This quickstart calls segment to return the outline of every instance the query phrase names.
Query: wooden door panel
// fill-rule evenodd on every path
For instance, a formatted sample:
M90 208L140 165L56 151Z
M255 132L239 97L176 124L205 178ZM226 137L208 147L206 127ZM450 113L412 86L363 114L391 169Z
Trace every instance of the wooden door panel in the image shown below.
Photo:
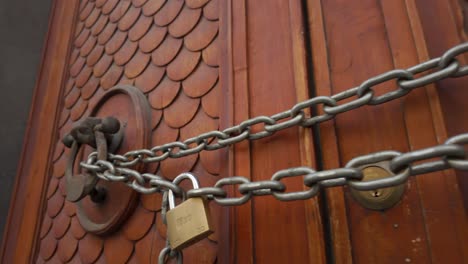
M103 237L84 232L77 219L74 204L65 200L65 164L68 154L59 139L81 120L86 117L104 92L118 84L134 85L147 95L152 110L153 146L176 140L184 140L203 132L219 129L219 105L217 96L220 92L218 64L218 1L182 1L178 0L162 1L90 1L82 0L78 11L66 82L62 98L63 104L59 109L60 117L52 162L51 174L46 187L47 191L41 230L37 246L36 262L126 263L144 263L155 262L161 248L165 246L166 231L160 216L161 194L142 195L140 202L131 216L115 234ZM200 179L202 186L211 186L218 176L223 150L216 153L193 155L175 160L169 160L149 166L149 172L156 173L171 179L182 172L193 171ZM185 259L198 263L212 263L216 260L218 239L216 234L184 251ZM220 209L213 206L213 216L219 220ZM216 230L222 230L216 221Z
M408 67L441 54L443 50L467 38L461 30L461 15L458 2L406 0L385 1L297 0L78 0L70 1L56 0L53 7L47 42L31 115L31 119L11 207L1 258L4 263L155 263L161 248L165 246L166 229L161 216L161 194L141 195L135 211L115 233L105 236L92 235L82 228L77 218L75 204L66 201L64 172L69 151L59 140L76 124L88 116L103 94L116 84L129 84L137 87L145 94L151 107L151 146L189 138L204 132L226 128L255 116L276 114L314 95L331 95L358 85L364 80L391 69ZM317 198L304 201L281 202L270 196L254 198L242 206L224 207L210 203L217 233L183 251L186 263L341 263L446 262L455 263L467 261L468 227L460 186L467 183L450 170L415 177L408 181L403 199L391 209L379 212L365 209L354 200L345 186L327 189ZM334 120L322 123L312 135L312 128L290 128L264 139L242 142L226 149L201 153L150 165L146 170L172 179L182 172L191 171L199 177L202 186L213 186L219 178L237 175L244 176L253 181L267 180L278 170L298 166L309 166L320 170L341 167L356 156L387 149L405 151L422 148L443 142L447 135L462 132L467 122L458 122L463 116L463 88L466 78L441 82L414 91L406 97L377 106L363 107L340 115ZM289 192L305 189L301 179L284 179ZM394 89L392 82L374 88L377 94ZM230 196L240 196L235 186L225 187ZM434 17L454 17L437 23ZM262 129L261 125L253 125L252 133Z
M251 117L262 115L271 115L288 109L296 103L309 98L305 44L303 8L302 1L295 0L287 1L256 1L234 0L225 2L222 13L226 13L227 38L226 55L222 63L228 72L223 75L228 77L226 81L230 106L230 124L237 124ZM304 201L282 202L268 196L255 198L243 205L234 208L231 220L230 263L325 263L324 237L318 198ZM231 156L231 167L227 174L245 176L253 181L268 180L276 171L297 166L315 166L311 130L300 128L292 128L277 133L270 137L251 142L243 142L235 145ZM287 181L289 191L303 190L302 178ZM259 131L262 127L253 126L253 132Z
M422 30L424 33L429 56L437 56L446 49L458 43L467 41L466 30L468 29L464 25L466 19L466 12L462 12L462 1L451 0L448 5L446 1L414 1L421 19ZM463 79L451 79L442 81L437 84L441 107L449 136L462 133L468 130L468 123L465 118L466 112L466 105L465 101L468 95L468 91L466 88L466 81ZM468 210L468 187L467 172L461 171L457 171L458 179L463 194L463 198L465 209ZM465 54L465 56L459 56L460 60L466 62L468 58ZM440 17L440 23L436 23L435 17Z
M335 260L340 263L355 261L359 263L428 262L461 262L465 258L466 236L467 225L458 185L453 171L443 171L410 179L403 200L392 208L383 212L370 211L359 205L345 188L341 190L327 190L330 214L330 229ZM318 43L318 50L314 54L314 71L316 78L317 95L331 95L358 85L368 78L394 68L405 68L428 59L422 30L414 1L368 1L350 2L327 0L323 1L313 1L309 7L311 31L315 43L325 42L326 46ZM420 89L399 100L373 107L365 107L340 115L332 125L324 125L320 128L322 145L327 146L323 151L324 168L332 168L342 166L352 158L370 152L388 149L402 151L427 147L445 141L445 126L434 85L429 85L424 89ZM377 94L394 89L391 82L375 88ZM434 6L429 7L425 1L425 7L435 10ZM440 52L431 56L441 56Z

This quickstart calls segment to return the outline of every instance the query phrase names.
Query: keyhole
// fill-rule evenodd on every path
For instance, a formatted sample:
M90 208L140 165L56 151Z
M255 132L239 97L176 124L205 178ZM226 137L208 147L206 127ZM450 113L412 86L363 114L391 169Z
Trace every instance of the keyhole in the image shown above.
M107 190L103 187L98 186L94 188L93 189L89 194L91 199L94 203L103 203L106 199L107 194Z
M381 192L378 188L377 190L373 190L371 193L373 197L377 197L376 198L381 196Z

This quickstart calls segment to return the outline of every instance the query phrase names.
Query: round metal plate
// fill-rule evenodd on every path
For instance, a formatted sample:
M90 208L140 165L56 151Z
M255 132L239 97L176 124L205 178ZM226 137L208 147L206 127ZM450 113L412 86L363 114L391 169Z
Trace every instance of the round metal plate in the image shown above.
M367 191L360 191L351 189L351 193L354 199L362 205L363 207L374 210L384 210L388 209L392 207L399 201L400 201L405 190L405 186L406 185L402 184L397 186ZM363 177L362 181L366 181L383 178L391 177L393 175L383 166L374 165L376 166L369 166L362 169L364 177Z
M116 152L121 154L133 149L146 148L149 144L151 130L150 126L151 116L150 107L144 94L135 87L122 85L113 88L102 96L92 111L90 116L101 117L115 116L120 122L123 135L123 139ZM104 188L106 191L106 197L104 201L99 203L94 203L88 196L77 203L77 215L80 222L84 229L95 234L103 235L108 234L116 230L128 217L133 211L137 203L138 198L138 194L123 183L99 180L96 186L98 188ZM87 146L82 152L84 157L94 150ZM139 171L143 170L143 163L135 167Z

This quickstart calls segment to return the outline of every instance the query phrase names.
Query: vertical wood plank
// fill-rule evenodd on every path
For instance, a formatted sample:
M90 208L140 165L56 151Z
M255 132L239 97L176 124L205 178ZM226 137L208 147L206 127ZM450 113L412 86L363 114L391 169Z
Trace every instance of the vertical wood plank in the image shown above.
M226 44L232 47L225 56L232 56L231 66L232 84L228 94L232 99L232 106L230 110L232 117L232 121L229 125L237 124L249 118L248 72L247 55L247 31L246 2L243 0L239 1L226 1L230 8L231 16L228 25L230 32L230 42ZM231 263L253 263L254 250L253 245L252 208L250 201L244 205L239 207L233 208L231 220L232 224L231 235ZM231 154L231 163L233 167L226 176L241 175L250 178L251 173L250 152L250 146L249 142L241 142L233 147ZM241 195L235 193L231 190L233 195Z
M405 67L419 62L405 6L400 1L362 1L353 4L341 1L322 1L327 41L333 93L350 88L373 76L396 67ZM427 262L431 257L429 242L429 234L425 227L424 205L421 190L418 186L419 181L412 179L407 185L407 191L402 201L393 208L384 212L373 212L360 207L346 192L346 199L349 225L353 247L353 259L357 262L377 262L382 263L398 261ZM428 102L426 92L422 90L405 99L370 108L366 107L342 115L336 119L337 138L342 165L355 156L374 151L389 149L395 149L401 151L431 145L437 141L433 122L433 108ZM377 95L392 88L392 83L376 87ZM427 124L424 128L433 132L421 137L422 123ZM328 196L333 207L336 197ZM332 226L332 233L336 233L336 226ZM328 157L324 152L325 163ZM417 117L419 122L415 123Z
M468 220L466 216L468 205L468 187L467 172L459 171L455 172L458 178L458 182L453 176L454 171L449 171L445 173L445 186L446 192L442 194L438 194L431 193L433 199L439 202L443 200L447 201L445 211L451 209L450 226L446 233L445 228L433 229L433 233L437 240L432 243L436 247L444 247L444 241L449 240L446 244L457 244L449 249L438 251L440 254L434 255L435 261L444 261L454 255L459 257L457 261L465 262L468 261L468 253L465 248L468 248ZM459 2L451 1L448 5L446 1L424 1L414 0L408 2L408 6L411 6L420 19L420 23L428 53L430 57L440 56L447 49L459 43L466 41L466 33L463 29L463 19L461 9ZM467 77L443 80L436 83L437 93L445 122L447 131L449 136L468 131L468 123L465 116L466 110L466 104L463 100L468 97L468 93L466 87ZM439 210L429 211L433 220L434 218L433 213L438 218L442 217L438 213L442 214ZM467 62L467 55L457 57L463 63ZM449 238L446 236L450 231L453 235ZM439 18L440 22L436 22L435 17ZM441 195L443 196L436 200Z
M427 45L427 49L430 56L440 56L444 50L467 40L463 27L463 19L460 5L451 0L449 5L446 1L414 1L418 11ZM462 78L445 80L437 83L442 110L445 120L449 136L461 133L468 131L468 123L465 117L465 99L468 95L466 87L466 77ZM459 182L463 195L464 206L468 209L468 172L457 172ZM468 56L458 56L463 63L466 63Z
M346 193L346 209L339 202L341 197L337 194L333 195L328 191L331 219L337 215L339 220L346 219L343 212L347 212L348 226L351 234L352 254L353 261L366 263L409 262L454 262L466 261L464 250L467 225L459 189L451 170L417 177L408 182L407 189L402 201L394 207L384 212L373 212L362 208ZM333 94L359 84L364 80L375 75L394 68L405 68L427 59L425 42L418 14L419 7L411 1L361 1L357 3L323 0L322 4L326 42L328 46L328 62L319 55L314 56L314 69L329 66ZM333 144L323 153L325 167L340 158L342 166L354 156L377 150L392 149L403 151L422 148L443 142L446 137L444 119L434 85L428 85L427 89L418 89L405 98L376 107L365 107L342 115L336 119L335 128L331 126L332 122L321 125L321 142L328 145L335 140L333 132L336 131L339 153L334 155ZM427 18L432 23L427 28L428 33L436 23L440 30L446 30L442 36L458 27L447 25L454 21L449 19L439 24L433 17L457 17L452 14L441 15L440 10L447 10L451 7L445 3L429 4L425 1L419 1L421 5L431 11ZM351 261L350 256L342 258L344 251L339 249L334 241L334 257ZM315 80L326 83L327 74L315 69ZM391 82L374 88L377 94L392 88ZM311 19L312 23L311 30L320 34L320 21ZM331 238L335 237L340 227L331 220ZM329 94L326 89L317 87L317 94ZM319 41L314 40L315 50L321 51ZM431 54L431 57L440 56L446 46L437 54Z
M455 175L451 172L436 172L416 178L418 191L423 209L423 214L428 240L422 242L428 245L431 258L434 262L444 262L455 263L463 259L463 252L462 243L455 237L461 232L463 227L454 223L458 217L456 211L463 210L462 203L455 201L455 205L451 200L451 187L456 181ZM436 134L434 120L439 120L440 125L444 125L441 112L431 112L431 106L425 89L417 89L404 99L405 107L405 121L408 132L408 139L412 149L417 149L440 143L438 139L444 140L445 132L442 136ZM394 61L396 68L406 68L419 62L418 56L412 31L409 20L409 15L405 1L382 1L382 7Z
M305 101L311 97L308 90L309 86L308 79L309 70L307 69L312 65L307 63L306 44L305 23L307 23L306 12L307 6L304 1L290 0L289 5L290 31L293 64L294 80L294 85L296 92L296 98L297 102ZM306 202L305 206L306 218L306 228L308 236L308 241L310 261L317 263L326 263L326 257L325 248L326 238L324 232L320 204L320 199L315 198L310 201ZM299 127L299 135L300 163L309 166L315 165L315 151L311 128L305 128ZM310 112L307 108L304 112L310 116Z
M271 115L289 108L299 100L308 99L307 74L304 44L302 6L300 0L267 2L257 1L232 1L225 5L232 8L231 34L232 40L228 43L233 49L224 56L232 56L232 88L228 93L233 99L233 125L252 117L262 115ZM320 211L317 200L299 201L287 203L278 201L272 197L256 197L245 205L233 208L231 220L235 227L231 230L233 238L230 263L276 263L290 261L294 263L306 262L323 263L325 259ZM233 147L232 158L232 175L243 175L254 181L270 179L274 172L293 166L313 166L312 140L310 130L293 128L272 137L254 142L242 142ZM301 179L286 180L290 191L296 191L304 188ZM253 127L253 132L257 131L259 127Z
M290 7L286 1L271 1L267 3L260 1L248 1L247 7L248 15L248 48L250 116L269 115L279 112L290 107L297 102L297 92L295 88L293 50L296 46L291 46L291 25L289 19ZM308 217L305 203L312 202L316 200L308 201L280 202L271 197L260 197L253 200L254 214L253 219L254 231L255 263L278 263L285 262L300 263L307 259L311 261L321 261L317 256L312 256L308 244L298 241L307 241L309 237L304 228L309 224L320 224L307 222ZM298 130L296 128L278 132L269 138L251 142L252 180L256 181L269 179L274 172L285 168L309 164L301 164L300 145ZM288 187L288 191L296 191L304 188L301 178L286 180Z
M308 19L310 35L311 40L313 77L316 96L324 95L328 96L332 95L330 71L328 61L329 59L327 51L328 47L323 16L321 0L314 0L312 1L307 1ZM347 210L342 186L326 190L325 198L326 198L328 215L323 216L329 221L328 238L330 242L332 258L330 261L337 263L352 263L352 253L349 228L348 227ZM322 156L323 158L322 163L323 169L330 169L340 167L340 158L338 150L338 143L334 126L335 122L332 120L318 125L320 136L320 144L327 147L322 149ZM323 114L323 109L316 109L321 114Z
M234 118L234 100L233 95L234 91L233 68L233 32L232 25L233 19L232 2L229 0L219 2L219 11L220 15L219 28L220 47L219 76L224 103L220 108L220 115L224 117L220 121L220 130L232 125ZM222 220L220 233L218 259L219 263L233 263L236 255L235 238L232 234L236 234L235 224L235 220L231 217L234 213L233 208L224 208L222 211ZM234 158L233 151L231 148L228 153L227 158L224 163L228 166L222 166L220 171L221 175L231 175L234 171Z

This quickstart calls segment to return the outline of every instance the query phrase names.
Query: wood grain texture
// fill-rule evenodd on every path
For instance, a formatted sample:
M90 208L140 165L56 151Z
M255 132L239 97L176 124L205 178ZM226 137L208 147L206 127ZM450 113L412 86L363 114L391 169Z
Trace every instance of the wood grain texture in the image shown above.
M463 262L465 243L466 220L460 200L460 192L450 171L421 176L410 180L403 200L394 207L383 212L366 210L354 201L345 189L327 190L330 218L333 256L338 263L349 263L354 261L358 263L433 262ZM320 15L323 10L323 20L310 18L312 34L322 39L313 38L317 50L314 54L314 70L318 95L330 95L358 85L367 78L394 68L405 68L427 59L424 55L425 43L417 11L424 8L415 9L414 1L363 1L352 3L328 0L309 8L309 12ZM446 136L443 117L438 107L439 101L432 85L412 93L405 98L376 107L366 107L342 115L332 122L321 125L321 144L328 147L323 152L325 169L342 166L353 157L369 152L387 149L402 151L426 147L442 142ZM425 8L434 12L447 4L438 1L439 7L424 1ZM392 83L378 88L384 91L391 89ZM429 19L434 24L438 24L432 15ZM337 4L343 8L337 9Z
M74 204L65 201L64 169L68 152L58 140L75 124L87 116L99 97L116 84L135 84L147 97L151 106L152 145L160 145L176 140L183 140L203 132L224 128L254 116L279 112L308 97L307 56L311 56L315 94L331 95L359 84L367 78L394 68L404 68L440 54L445 49L466 39L459 4L456 0L344 1L340 0L282 1L226 0L97 0L55 1L44 62L36 92L28 135L20 171L1 256L2 263L155 263L160 249L165 246L166 228L160 215L161 194L143 195L134 213L117 233L102 238L86 232L77 219ZM225 208L210 203L217 233L184 251L187 263L368 263L431 262L463 263L468 261L468 224L462 201L465 182L462 174L447 171L417 177L410 180L403 200L390 210L379 212L366 210L354 201L345 187L326 190L326 209L321 199L284 203L269 197L258 197L241 207ZM319 125L323 169L341 167L354 156L385 149L404 151L426 147L443 141L449 135L466 131L464 119L465 78L440 82L415 91L405 98L375 107L363 107ZM267 179L277 170L300 165L316 167L311 130L292 128L265 139L253 142L242 142L231 148L168 160L150 165L147 170L172 180L179 172L192 171L199 177L202 186L211 186L221 177L241 175L256 181ZM303 188L300 178L288 182L289 192ZM310 29L312 54L306 54L305 29ZM392 83L378 88L379 92L392 89ZM238 196L233 188L226 188L230 196Z
M466 32L463 25L467 18L462 16L464 13L461 5L463 1L450 1L450 5L443 1L429 1L429 5L425 6L422 1L413 1L415 12L421 19L422 34L424 34L428 53L429 56L439 56L446 49L461 42L465 42L468 40ZM450 136L462 133L468 130L468 123L464 120L465 104L463 101L468 94L466 90L466 76L465 78L446 80L437 83L437 92L439 97L443 115L447 126L447 132ZM462 196L466 210L468 211L468 187L467 172L457 171L458 182L462 191ZM453 19L445 19L440 23L436 23L432 17L448 16ZM459 56L457 58L466 63L468 56ZM433 6L434 9L428 8Z
M306 67L304 57L304 39L301 30L303 25L301 1L238 1L221 1L220 5L231 15L227 17L228 33L226 45L221 39L220 49L227 49L227 53L221 52L222 65L227 64L232 75L231 79L222 81L222 85L228 89L228 109L234 124L253 116L273 114L290 107L298 101L308 98L307 81L304 74ZM258 197L242 206L233 208L233 215L231 219L231 254L226 263L321 263L325 261L323 244L316 241L322 238L319 211L315 211L316 220L310 215L312 207L318 209L317 200L283 203L271 197ZM229 174L245 176L255 181L270 179L272 174L278 170L302 164L312 166L313 155L310 142L305 141L302 132L295 128L280 132L266 139L235 144ZM301 179L288 181L288 191L296 191L301 189ZM308 153L302 152L300 144L304 144L304 148ZM230 189L235 197L239 195ZM254 127L253 132L260 128Z
M210 1L190 7L181 0L155 1L125 1L103 0L99 1L82 1L82 8L75 23L76 30L80 31L72 41L70 60L67 77L66 94L62 98L64 106L58 113L62 125L58 133L63 134L75 124L87 116L99 97L108 89L117 84L133 84L146 94L152 108L153 145L164 144L176 140L183 140L202 132L218 129L219 112L217 98L213 97L221 87L215 85L219 78L218 61L212 58L209 65L202 60L202 52L209 47L218 31L217 19L210 20L212 31L197 34L198 38L192 38L191 42L199 48L192 51L184 47L184 38L200 28L204 28L203 9ZM64 201L65 191L60 188L67 154L57 146L62 145L58 140L52 146L54 152L53 175L48 185L44 218L38 245L37 262L72 261L86 263L147 263L156 261L159 251L165 243L165 234L157 234L158 216L161 206L160 194L145 196L132 215L119 231L109 236L101 237L87 233L83 229L75 215L74 204ZM189 171L196 166L196 173L203 183L212 183L219 173L209 164L207 169L196 154L182 159L164 161L149 168L152 172L171 179L181 172ZM185 260L200 263L214 263L218 252L218 243L216 235L211 237L187 253ZM222 152L215 156L211 156L208 162L219 164ZM203 108L200 102L209 93L212 99L206 99ZM217 59L217 53L210 56ZM211 10L213 14L219 11Z

